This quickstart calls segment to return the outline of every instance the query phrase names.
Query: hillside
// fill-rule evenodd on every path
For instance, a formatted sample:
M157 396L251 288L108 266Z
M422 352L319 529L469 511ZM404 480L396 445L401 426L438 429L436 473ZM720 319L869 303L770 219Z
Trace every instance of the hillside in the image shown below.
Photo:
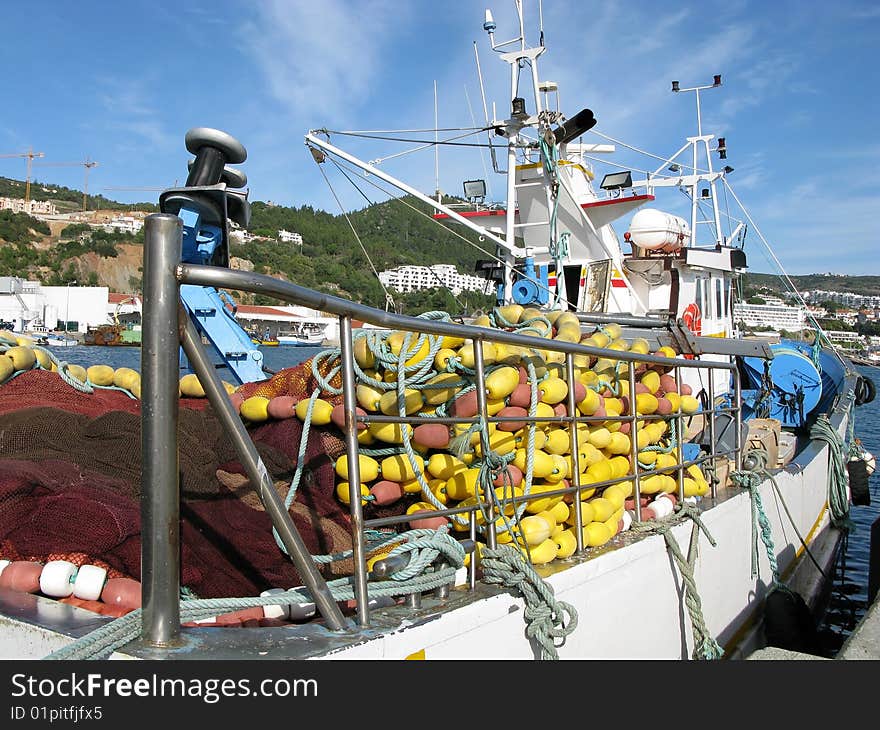
M358 231L360 245L344 215L335 216L308 206L294 208L253 201L250 233L267 238L229 247L233 266L281 277L300 285L384 309L386 296L374 272L402 264L452 263L463 273L472 273L477 259L486 256L456 234L431 221L429 207L411 198L406 204L394 201L376 204L350 214L351 225ZM109 286L115 291L134 294L141 286L142 233L136 237L100 231L81 224L69 225L52 220L49 225L29 216L3 211L0 215L0 275L28 275L50 286L73 280ZM457 314L487 307L493 299L470 292L455 298L448 291L441 289L404 295L393 293L398 311L413 313L435 308ZM279 228L300 233L305 243L300 247L275 241ZM0 179L0 194L23 195L23 183ZM264 296L235 295L241 303L273 304L278 301ZM81 200L81 192L54 187L55 195ZM119 206L132 209L149 210L148 206ZM20 192L12 182L22 186Z
M832 274L811 274L805 275L789 276L799 291L819 290L841 292L849 292L863 295L880 296L880 276L874 275L857 276ZM747 273L743 278L744 286L751 289L767 288L780 293L790 290L776 274Z
M82 210L82 201L83 195L81 191L50 183L32 180L30 196L32 200L49 200L54 202L60 213L74 212ZM153 212L159 210L154 203L146 203L126 204L111 200L100 195L87 195L87 206L89 210L103 209L124 211L137 210ZM0 177L0 197L24 198L26 185L24 181Z
M489 256L472 245L477 236L460 226L440 226L430 218L432 209L412 196L371 205L350 214L349 219L307 206L287 207L253 200L250 234L266 239L231 245L232 266L277 276L306 287L383 308L386 298L373 270L379 271L403 264L452 263L462 273L473 273L476 261ZM53 221L48 225L28 216L4 211L0 213L0 275L29 275L51 285L73 280L104 285L123 293L135 293L141 288L142 233L134 237ZM440 309L458 314L490 306L493 298L469 293L454 299L447 290L437 290L406 295L393 294L398 310L408 312ZM815 274L790 277L801 291L819 289L880 295L880 276L848 276L829 274ZM50 198L71 211L81 207L81 191L42 183L31 183L34 199ZM748 273L743 276L740 289L744 298L754 295L761 288L783 294L787 289L782 279L774 274ZM89 195L90 208L100 206L104 210L156 210L151 204L127 205ZM24 182L0 177L0 195L22 196ZM304 238L302 247L275 241L279 229L298 232ZM277 301L264 296L236 295L242 303L272 304Z

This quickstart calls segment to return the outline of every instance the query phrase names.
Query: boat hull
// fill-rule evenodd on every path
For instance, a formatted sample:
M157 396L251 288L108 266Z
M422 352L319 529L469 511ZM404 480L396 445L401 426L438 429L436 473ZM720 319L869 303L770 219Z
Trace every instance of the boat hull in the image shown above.
M534 659L540 650L526 635L522 597L481 583L475 592L459 585L446 600L425 596L420 609L397 606L371 613L372 628L333 634L319 625L279 629L218 630L184 629L180 648L162 649L162 657L180 659L239 658L300 659L305 658L400 659L415 655L431 659ZM694 654L693 623L686 604L682 574L660 534L641 538L627 531L602 548L588 550L583 556L536 568L554 589L556 599L570 603L578 611L578 626L557 649L562 659L691 659ZM742 658L763 645L762 605L773 580L766 552L759 542L757 575L752 575L751 502L748 492L729 487L700 503L702 520L715 542L714 547L701 533L694 574L703 622L729 658ZM798 535L802 535L825 574L830 576L843 533L831 526L828 505L828 446L813 441L785 469L775 473L776 487L767 479L758 488L769 523L781 579L818 612L829 587L804 550ZM37 596L0 589L0 651L4 657L38 658L106 620L91 613ZM686 556L693 523L687 519L670 531ZM157 652L136 642L119 650L120 655L150 659ZM839 409L830 421L841 436L846 433L848 412Z

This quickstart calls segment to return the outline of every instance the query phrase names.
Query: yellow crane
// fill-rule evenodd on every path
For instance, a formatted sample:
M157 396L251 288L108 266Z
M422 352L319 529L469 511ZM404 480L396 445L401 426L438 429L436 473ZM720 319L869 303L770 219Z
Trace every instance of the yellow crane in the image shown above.
M27 173L26 180L25 203L27 208L29 203L30 183L32 162L34 158L41 158L46 155L42 152L33 152L32 147L29 147L27 152L21 153L0 154L0 158L11 158L20 157L27 158Z
M88 181L88 177L90 169L99 165L99 163L91 160L87 157L84 161L48 163L38 163L35 165L40 167L59 166L77 166L81 165L85 168L84 179L83 202L82 209L84 213L87 209Z

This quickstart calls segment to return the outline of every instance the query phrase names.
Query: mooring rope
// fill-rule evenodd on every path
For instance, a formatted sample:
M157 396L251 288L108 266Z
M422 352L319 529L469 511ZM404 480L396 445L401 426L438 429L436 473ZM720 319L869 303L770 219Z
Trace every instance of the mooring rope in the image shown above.
M716 542L699 516L699 511L689 504L683 503L676 506L676 511L668 517L632 525L633 532L652 533L662 535L681 575L685 586L685 604L691 620L694 638L693 659L717 660L723 656L723 650L711 634L706 625L703 614L701 601L694 576L694 568L698 554L698 538L700 530L704 533L712 546L716 546ZM687 560L683 554L671 529L681 523L683 518L691 519L693 523Z
M577 628L578 616L576 609L569 603L556 600L553 587L541 578L518 550L508 545L500 545L495 549L483 548L481 562L485 582L517 590L521 593L526 604L525 610L526 632L527 637L536 641L540 649L540 660L555 660L559 658L557 649L564 644L565 638ZM558 645L555 640L562 640Z

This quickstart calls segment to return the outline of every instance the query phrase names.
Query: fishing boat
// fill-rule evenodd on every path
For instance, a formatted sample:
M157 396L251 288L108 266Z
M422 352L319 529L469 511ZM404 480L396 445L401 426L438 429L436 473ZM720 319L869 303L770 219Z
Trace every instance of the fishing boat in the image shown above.
M277 337L280 344L290 346L303 346L316 347L321 346L325 339L326 325L316 322L312 322L304 320L293 322L285 326L284 331L280 330Z
M79 345L78 340L63 333L50 332L45 335L46 341L46 345L49 347L69 347Z
M712 165L711 154L727 155L723 141L701 132L689 141L693 164L675 155L642 181L627 170L604 178L597 193L588 156L614 151L581 139L596 123L589 108L569 116L555 106L556 84L542 80L537 65L546 47L527 43L521 2L516 2L519 36L500 44L489 12L482 25L518 90L522 68L531 67L529 99L514 93L509 109L482 127L505 170L507 198L501 206L485 206L480 185L465 186L472 209L444 204L334 144L337 133L314 129L304 139L316 164L339 160L426 203L438 225L458 225L489 248L481 270L496 283L498 305L463 322L435 313L409 318L228 266L227 221L246 227L249 213L242 172L245 148L228 134L207 127L189 130L185 145L192 155L186 186L161 193L160 212L145 220L143 373L92 371L79 384L112 383L114 390L91 392L40 368L11 343L0 357L0 450L6 462L0 489L46 524L0 525L0 653L6 656L177 658L485 658L738 659L767 644L809 651L853 501L849 465L869 462L853 437L853 413L874 396L874 386L817 333L816 343L741 338L732 317L734 282L747 266L742 227L725 236L714 201L709 226L697 226L703 192L729 183ZM256 292L338 317L340 347L276 374L222 382L205 341L232 364L251 357L219 333L216 308L193 304L195 291ZM51 482L69 501L68 511L45 511L38 485L45 481L34 453L4 447L17 431L16 408L39 391L54 433L91 433L90 453L60 453L71 468L56 467ZM103 444L89 419L105 422L110 411L119 425L112 435L117 470L108 474ZM691 221L664 211L659 196L665 188L686 192L692 203ZM119 446L121 433L140 437L142 460ZM181 348L190 369L173 398ZM628 219L622 241L611 224Z

